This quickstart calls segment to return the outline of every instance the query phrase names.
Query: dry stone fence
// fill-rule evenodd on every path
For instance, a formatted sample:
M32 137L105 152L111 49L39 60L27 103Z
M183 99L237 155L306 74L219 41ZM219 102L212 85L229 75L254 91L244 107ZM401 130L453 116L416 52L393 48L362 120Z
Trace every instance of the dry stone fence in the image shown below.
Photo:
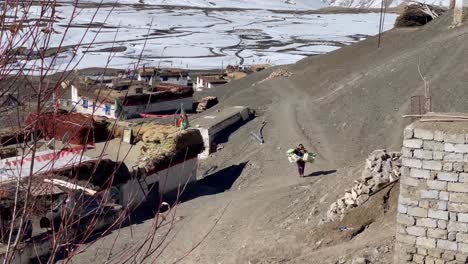
M404 139L402 151L402 160L399 203L398 207L396 245L395 252L395 263L468 263L468 122L422 122L418 121L407 127L404 131Z
M389 152L386 150L374 150L366 160L365 165L360 178L354 182L354 185L351 189L345 190L345 194L330 206L327 216L327 221L334 221L342 218L349 209L360 206L368 201L371 196L389 184L394 182L399 179L400 175L401 159L401 153L395 152Z

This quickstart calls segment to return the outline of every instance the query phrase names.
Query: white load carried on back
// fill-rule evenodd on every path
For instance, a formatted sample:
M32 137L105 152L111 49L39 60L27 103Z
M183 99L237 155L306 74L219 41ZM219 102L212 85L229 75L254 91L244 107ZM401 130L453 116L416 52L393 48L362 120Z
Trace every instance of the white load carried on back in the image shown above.
M305 153L302 159L306 162L311 163L313 163L314 162L316 158L316 154L314 153Z
M291 149L287 151L287 154L289 162L292 163L302 160L309 163L313 163L314 162L316 158L316 154L314 153L305 153L302 158L295 154L293 149Z
M288 155L288 159L290 163L292 163L296 162L301 159L298 155L294 154L289 156Z

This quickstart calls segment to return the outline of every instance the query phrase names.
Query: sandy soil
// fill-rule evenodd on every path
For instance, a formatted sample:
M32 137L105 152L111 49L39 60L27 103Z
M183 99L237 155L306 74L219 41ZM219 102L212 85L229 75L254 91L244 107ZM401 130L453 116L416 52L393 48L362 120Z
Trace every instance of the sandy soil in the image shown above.
M410 112L410 99L412 95L422 94L424 85L418 72L418 60L423 75L428 78L434 111L468 112L466 85L468 70L467 25L449 30L451 16L447 15L420 29L396 29L384 35L381 48L377 48L376 37L326 55L309 58L287 67L294 75L288 78L280 78L260 83L273 69L262 72L224 86L213 92L222 102L211 111L224 106L245 105L256 110L259 116L233 133L219 140L224 148L200 165L200 173L215 171L201 181L178 209L178 220L174 239L156 263L171 263L191 249L213 226L216 220L222 215L221 219L201 245L181 263L350 263L356 256L365 256L375 263L391 263L395 228L395 208L399 185L389 187L376 195L365 205L351 212L339 223L321 224L329 205L360 176L361 164L371 151L379 148L400 149L402 129L409 122L400 117ZM286 149L301 142L311 151L318 153L318 161L307 168L308 178L297 178L294 165L288 163L284 154ZM105 261L105 251L118 234L116 232L98 241L72 263L100 263ZM114 252L119 252L141 238L152 222L144 221L132 227L121 230ZM264 131L266 143L260 146L248 136L250 132L259 128L262 121L268 122ZM339 232L340 225L346 226L348 231Z

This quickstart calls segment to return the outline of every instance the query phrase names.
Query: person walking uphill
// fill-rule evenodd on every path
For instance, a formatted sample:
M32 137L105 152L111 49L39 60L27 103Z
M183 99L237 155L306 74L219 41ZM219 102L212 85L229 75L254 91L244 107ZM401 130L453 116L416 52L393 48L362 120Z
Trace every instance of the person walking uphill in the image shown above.
M304 177L305 165L306 162L303 159L304 155L307 153L308 153L304 146L302 144L298 144L300 145L295 149L294 154L296 154L300 159L299 158L296 162L298 169L299 175L300 177Z

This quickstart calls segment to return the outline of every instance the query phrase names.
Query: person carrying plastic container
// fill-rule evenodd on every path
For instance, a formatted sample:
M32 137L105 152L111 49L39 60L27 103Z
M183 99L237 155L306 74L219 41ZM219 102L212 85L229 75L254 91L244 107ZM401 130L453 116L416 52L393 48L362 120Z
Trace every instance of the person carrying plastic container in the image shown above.
M299 175L300 177L304 177L305 165L306 162L313 163L315 160L316 156L317 155L313 153L309 153L301 143L297 148L293 149L289 149L286 154L287 154L288 158L291 163L296 163L298 168Z

